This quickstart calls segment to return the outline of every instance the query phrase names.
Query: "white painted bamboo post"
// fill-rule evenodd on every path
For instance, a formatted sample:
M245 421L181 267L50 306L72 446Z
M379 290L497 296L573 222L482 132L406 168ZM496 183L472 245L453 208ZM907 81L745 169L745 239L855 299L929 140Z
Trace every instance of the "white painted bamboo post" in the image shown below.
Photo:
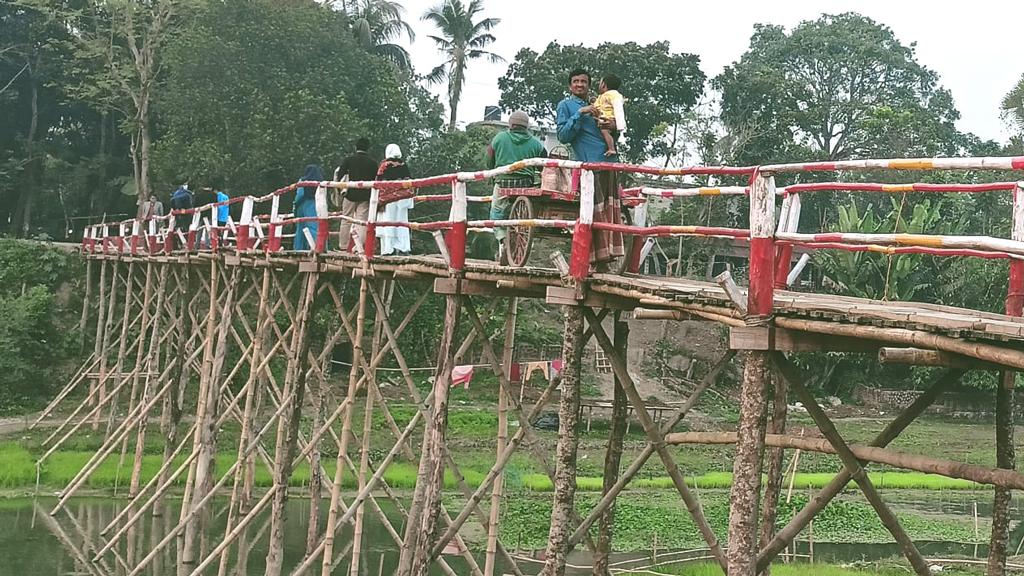
M593 236L594 192L595 180L593 171L583 169L581 173L580 188L580 206L579 215L574 228L570 261L570 275L578 281L584 280L589 274L591 249Z
M251 228L253 224L253 197L246 197L243 201L242 212L239 225L237 228L236 239L236 248L237 252L246 252L250 249Z
M455 181L452 185L452 202L449 219L453 225L448 236L447 246L449 255L449 268L456 271L461 271L465 268L467 233L467 211L468 207L465 182Z
M269 236L267 243L267 250L272 253L281 250L282 232L281 227L279 223L280 219L279 209L280 205L280 196L275 194L271 200L271 209L268 232Z

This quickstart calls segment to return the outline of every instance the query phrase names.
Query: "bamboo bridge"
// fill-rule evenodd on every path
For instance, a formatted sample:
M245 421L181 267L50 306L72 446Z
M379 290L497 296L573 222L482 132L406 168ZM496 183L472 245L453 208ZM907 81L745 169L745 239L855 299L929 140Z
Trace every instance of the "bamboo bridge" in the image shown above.
M94 334L92 353L36 423L61 409L67 416L47 439L39 465L77 434L103 433L103 445L63 490L50 513L57 525L73 521L67 506L107 458L120 453L129 502L90 545L76 547L75 558L89 574L150 574L160 554L173 553L178 575L246 574L254 533L268 538L265 574L358 574L366 544L362 528L367 513L379 516L400 555L396 574L536 574L497 538L505 468L514 454L526 451L547 473L555 487L543 574L564 574L568 552L583 545L597 553L599 571L607 574L608 516L617 496L652 456L659 458L703 537L710 557L732 576L751 576L764 570L851 481L862 491L918 575L929 575L929 566L864 471L873 462L996 485L991 563L1005 564L1009 493L1024 488L1024 476L1014 469L1011 393L1015 372L1024 368L1024 182L975 184L877 184L807 181L810 174L860 172L906 178L906 171L944 170L1020 174L1021 157L879 160L744 167L698 167L670 169L538 159L496 169L396 182L300 182L262 197L240 196L241 220L218 228L215 204L156 218L92 226L81 243L89 274L81 327ZM791 291L808 259L792 264L795 246L805 251L839 250L1005 260L1009 263L1006 315L915 302L882 301ZM801 196L824 191L870 194L1007 194L1013 221L1010 238L905 234L799 233ZM850 445L842 438L786 354L808 351L867 353L881 361L945 367L925 393L896 416L869 446ZM670 416L655 424L627 366L627 320L704 320L728 327L730 348ZM1004 383L994 395L998 467L993 469L886 449L934 401L968 370L998 370ZM449 393L453 369L476 346L499 382L496 462L475 490L468 485L446 442ZM582 517L575 500L582 350L591 338L605 352L616 380L610 456L602 499ZM576 219L469 220L470 204L487 198L467 196L465 185L528 165L572 171L578 184ZM513 392L510 377L519 300L536 299L563 307L563 371L531 404ZM739 239L749 245L749 285L741 288L726 273L714 283L636 273L651 238L681 236ZM728 539L720 542L668 446L686 443L735 444ZM571 253L552 253L550 266L513 267L466 258L466 233L498 228L571 230ZM746 181L746 185L711 188L635 188L622 191L635 207L631 225L594 221L594 173L608 171L665 176L714 175ZM837 454L845 467L786 527L774 529L785 448ZM644 225L647 200L727 195L749 198L749 228ZM732 361L743 362L739 425L734 433L701 434L672 431ZM422 344L401 337L429 299L444 302L444 323L436 329L436 375L429 393L419 391L403 351ZM351 187L372 188L367 228L354 254L328 250L332 231L347 219L328 210L328 193ZM283 545L293 473L304 461L310 465L309 527L305 552L286 558ZM383 204L438 185L450 190L416 200L451 204L447 221L386 224L375 219ZM435 235L437 254L376 256L373 231L378 226L403 226ZM594 273L589 264L592 236L611 230L634 238L624 272ZM159 541L139 547L137 534L177 484L184 487L179 515ZM386 363L397 367L416 413L404 427L397 424L377 371ZM629 402L647 437L647 448L620 473L621 435ZM388 485L384 474L397 458L420 463L415 489L407 508ZM557 392L560 428L554 457L540 449L532 424ZM821 439L786 436L786 397L791 393L800 399L821 432ZM280 209L281 197L301 186L316 188L317 218L296 218ZM325 368L338 346L352 347L345 390L332 389ZM215 469L215 455L226 448L218 430L229 423L240 428L236 461L225 471ZM160 471L143 484L142 461L148 435L166 440ZM308 220L319 223L309 251L282 250L292 226ZM394 442L383 456L368 443L375 414L382 416ZM471 518L486 532L486 546L475 555L462 539ZM461 510L444 505L444 471L454 474ZM395 286L424 286L418 299L395 306ZM264 492L253 487L257 462L271 470L274 485ZM394 501L402 520L396 524L381 510L380 500ZM225 528L218 542L205 537L216 516ZM332 478L324 467L323 445L337 455ZM775 177L795 173L803 183L776 188ZM493 317L504 317L503 337L484 326ZM317 317L328 317L326 334L313 329Z

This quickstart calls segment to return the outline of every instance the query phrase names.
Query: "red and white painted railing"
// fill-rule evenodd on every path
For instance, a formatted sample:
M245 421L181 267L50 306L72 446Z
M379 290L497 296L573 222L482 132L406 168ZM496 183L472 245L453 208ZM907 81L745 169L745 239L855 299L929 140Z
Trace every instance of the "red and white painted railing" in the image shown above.
M791 271L792 249L862 251L889 254L923 254L1010 260L1011 288L1007 306L1019 312L1024 303L1024 183L1014 181L979 184L898 184L831 182L803 183L775 188L774 174L832 171L903 170L1024 170L1024 157L999 158L894 159L782 164L757 167L694 167L667 169L608 163L588 163L555 159L530 159L490 170L458 173L400 181L340 181L298 182L259 197L244 196L187 210L172 210L169 214L145 222L127 221L89 226L82 240L85 252L152 254L199 250L215 252L229 248L240 253L281 250L286 228L305 222L318 223L315 237L302 228L313 253L327 251L332 225L344 221L366 227L364 241L355 250L369 261L376 250L375 228L387 226L434 233L438 248L454 272L465 267L467 232L522 227L572 230L571 276L581 280L590 275L590 253L595 231L611 231L646 239L669 236L690 236L737 239L750 242L750 285L748 308L751 315L770 315L774 290L793 284L808 258L806 253ZM830 191L856 193L968 193L1013 192L1013 230L1009 239L980 236L950 236L919 234L799 233L802 194ZM642 214L648 208L642 199L729 196L748 196L750 205L748 230L710 226L646 226L642 216L632 225L594 221L595 171L667 176L702 175L750 177L749 185L662 189L645 187L623 190L623 196ZM490 201L490 196L474 197L466 194L466 183L502 176L528 167L572 169L579 174L579 213L575 220L544 219L468 220L469 203ZM413 195L418 202L451 202L447 220L428 222L377 222L378 207ZM328 190L369 189L371 206L365 222L328 211ZM316 216L300 218L280 211L280 197L299 188L315 189ZM217 208L242 203L240 221L218 226ZM448 185L449 193L416 195L421 189ZM186 230L175 229L178 216L191 216ZM257 208L269 203L269 213L256 214ZM641 242L634 242L634 259L639 255Z

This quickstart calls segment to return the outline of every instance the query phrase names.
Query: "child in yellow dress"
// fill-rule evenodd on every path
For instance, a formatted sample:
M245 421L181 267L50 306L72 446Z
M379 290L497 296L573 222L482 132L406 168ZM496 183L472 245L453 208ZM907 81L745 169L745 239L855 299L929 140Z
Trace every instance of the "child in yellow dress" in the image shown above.
M609 74L603 77L598 88L599 95L593 105L597 112L597 122L607 146L606 156L613 156L617 154L616 141L620 135L626 128L626 124L623 104L625 100L618 90L621 85L621 81L619 77L613 74Z

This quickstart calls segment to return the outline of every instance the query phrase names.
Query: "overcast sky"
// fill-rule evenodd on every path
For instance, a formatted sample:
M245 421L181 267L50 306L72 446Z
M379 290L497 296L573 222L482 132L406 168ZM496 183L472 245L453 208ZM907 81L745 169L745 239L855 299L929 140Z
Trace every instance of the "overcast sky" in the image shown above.
M961 115L959 129L1005 143L1011 132L999 116L999 103L1024 72L1024 33L1024 2L983 0L963 3L898 0L799 0L775 2L744 0L678 1L626 0L619 2L567 2L563 0L485 0L485 15L501 19L492 50L511 62L519 49L527 46L539 52L551 41L594 46L604 41L648 43L668 39L672 51L699 54L702 69L710 79L745 52L755 23L777 23L790 29L800 22L818 17L822 13L859 12L891 28L904 45L916 42L917 60L940 75L940 83L951 91ZM459 112L459 121L481 120L485 105L498 103L497 79L503 75L508 65L476 60L471 65ZM415 68L423 74L441 61L428 35L433 33L432 26L419 20L424 11L439 0L404 0L408 18L418 35L410 50ZM437 86L434 91L442 95L445 87Z

